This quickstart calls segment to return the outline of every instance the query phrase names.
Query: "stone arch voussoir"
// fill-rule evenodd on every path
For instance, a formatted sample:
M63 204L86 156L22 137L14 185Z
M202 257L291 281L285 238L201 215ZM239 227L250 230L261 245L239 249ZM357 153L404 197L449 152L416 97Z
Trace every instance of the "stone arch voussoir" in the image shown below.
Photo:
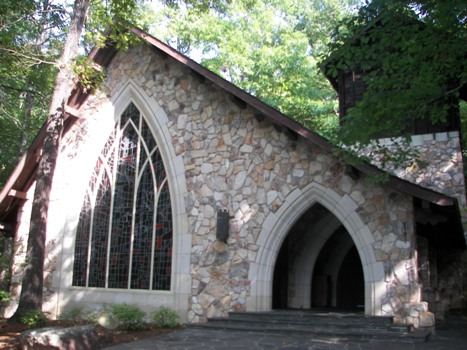
M257 242L260 248L257 255L256 261L251 263L249 278L251 282L251 296L248 301L247 308L252 311L266 311L272 309L272 287L275 262L281 247L291 228L310 207L317 203L327 208L342 224L346 229L354 242L362 261L365 284L365 314L379 315L381 311L380 299L385 292L383 263L376 261L373 248L374 238L371 232L356 211L358 205L348 195L340 196L334 191L319 184L313 183L301 190L297 189L285 197L285 202L277 212L269 214L265 220Z

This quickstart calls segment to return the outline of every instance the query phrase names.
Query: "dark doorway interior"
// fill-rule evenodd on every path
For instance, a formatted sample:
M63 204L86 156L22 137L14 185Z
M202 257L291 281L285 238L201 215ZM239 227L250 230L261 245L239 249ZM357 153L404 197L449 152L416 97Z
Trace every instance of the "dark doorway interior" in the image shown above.
M289 256L288 241L288 237L283 244L277 259L274 272L273 287L273 309L284 309L288 307L287 303L288 287L288 262Z
M311 303L312 307L336 307L346 309L357 309L364 305L364 281L362 265L358 252L350 236L344 227L340 226L331 236L321 250L314 268L312 282L312 299Z
M338 274L337 285L337 295L336 306L340 308L351 308L349 309L358 308L356 309L364 308L364 279L362 265L358 252L355 246L353 246L344 259Z
M308 296L308 303L300 302L300 308L302 304L309 304L304 307L337 307L343 309L356 309L364 306L364 279L362 265L357 249L351 237L345 228L329 210L320 204L314 204L294 226L285 240L278 255L274 271L272 309L294 308L290 304L294 296L288 295L298 290L302 291L307 290L304 297ZM308 275L303 275L303 271L310 271ZM296 279L297 274L304 277ZM308 284L308 289L302 286Z

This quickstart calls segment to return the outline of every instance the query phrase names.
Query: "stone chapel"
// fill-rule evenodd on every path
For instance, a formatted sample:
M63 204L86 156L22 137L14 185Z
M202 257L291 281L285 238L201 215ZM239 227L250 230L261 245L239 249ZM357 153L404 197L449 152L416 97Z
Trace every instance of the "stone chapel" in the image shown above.
M204 322L210 317L226 315L230 311L257 311L322 307L359 310L369 315L392 315L401 321L416 325L446 309L466 306L465 240L461 217L466 205L460 133L458 129L414 135L412 144L430 164L424 169L413 168L396 171L383 183L368 183L367 177L386 171L368 163L347 164L333 152L335 146L312 131L137 28L132 33L143 40L125 52L110 45L93 50L89 57L108 71L103 87L94 93L86 92L77 87L68 101L66 123L51 194L46 245L44 310L56 316L75 307L92 310L111 303L135 303L148 312L164 305L176 310L184 323ZM7 239L5 248L14 251L10 285L13 300L3 309L6 318L14 312L20 292L36 168L44 133L42 129L0 193L0 228Z

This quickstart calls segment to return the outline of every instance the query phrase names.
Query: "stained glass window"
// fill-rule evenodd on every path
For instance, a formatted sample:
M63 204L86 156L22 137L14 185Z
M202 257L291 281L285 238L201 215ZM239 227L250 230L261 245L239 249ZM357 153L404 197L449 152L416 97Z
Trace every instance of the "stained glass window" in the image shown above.
M165 169L159 150L152 133L140 111L131 103L120 118L97 160L88 186L81 210L76 236L72 286L111 288L159 290L169 290L171 281L172 243L172 217L170 196Z

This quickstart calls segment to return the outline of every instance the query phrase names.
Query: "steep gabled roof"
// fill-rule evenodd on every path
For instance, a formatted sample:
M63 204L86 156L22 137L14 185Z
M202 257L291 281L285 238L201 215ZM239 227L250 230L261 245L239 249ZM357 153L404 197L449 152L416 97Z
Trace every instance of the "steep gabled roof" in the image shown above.
M241 89L172 48L161 41L138 28L128 29L135 35L152 46L155 50L172 58L192 70L196 75L213 83L230 94L236 102L250 106L258 111L272 122L275 126L292 135L302 137L308 142L319 147L328 153L338 148L330 142L309 129ZM33 181L45 132L45 126L40 131L26 154L21 160L3 189L0 193L0 222L7 222L17 206L19 201L25 199L25 194ZM414 184L389 174L386 185L395 190L440 206L454 206L458 212L458 204L456 199L441 193ZM76 119L77 111L90 94L77 87L73 92L68 101L67 114L67 122L70 126ZM110 43L104 47L94 49L89 56L95 63L105 67L109 65L118 50ZM354 170L367 174L385 174L384 171L368 163L361 163L352 166Z

